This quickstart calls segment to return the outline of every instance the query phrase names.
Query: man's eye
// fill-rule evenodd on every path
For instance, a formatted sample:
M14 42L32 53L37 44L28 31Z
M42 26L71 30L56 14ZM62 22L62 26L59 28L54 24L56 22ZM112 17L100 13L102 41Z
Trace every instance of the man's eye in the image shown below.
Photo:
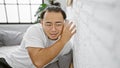
M61 22L60 24L55 24L58 26L62 26Z
M46 26L51 26L51 24L46 24Z

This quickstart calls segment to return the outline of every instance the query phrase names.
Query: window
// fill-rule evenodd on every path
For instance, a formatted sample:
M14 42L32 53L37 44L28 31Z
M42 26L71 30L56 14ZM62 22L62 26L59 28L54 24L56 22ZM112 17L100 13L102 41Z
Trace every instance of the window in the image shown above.
M35 16L34 16L40 4L42 4L43 1L41 0L0 0L0 25L2 22L2 24L6 23L4 24L10 24L15 23L19 24L30 23L34 23L35 19L36 20Z

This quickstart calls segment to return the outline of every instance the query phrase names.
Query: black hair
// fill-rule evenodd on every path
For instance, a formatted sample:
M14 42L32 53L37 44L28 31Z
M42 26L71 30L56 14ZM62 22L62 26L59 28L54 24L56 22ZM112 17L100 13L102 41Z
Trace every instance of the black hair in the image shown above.
M48 6L40 15L40 18L43 19L44 17L44 13L45 15L46 11L51 12L61 12L61 13L63 17L63 19L66 19L66 14L62 8L59 6L61 5L57 6L56 7L56 3L55 5ZM57 4L57 5L58 5L59 4Z
M51 5L59 6L60 8L61 4L58 2L53 3L55 2L51 3Z

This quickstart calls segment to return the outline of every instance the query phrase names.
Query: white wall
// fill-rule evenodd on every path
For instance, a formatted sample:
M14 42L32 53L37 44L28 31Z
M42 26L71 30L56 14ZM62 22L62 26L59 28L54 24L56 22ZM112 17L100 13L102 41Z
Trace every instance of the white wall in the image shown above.
M71 16L69 18L74 21L77 26L77 34L75 35L74 42L75 42L74 49L74 68L120 68L120 0L74 0L73 7L68 9L67 13L70 13L67 15ZM70 10L74 10L70 12L69 12Z

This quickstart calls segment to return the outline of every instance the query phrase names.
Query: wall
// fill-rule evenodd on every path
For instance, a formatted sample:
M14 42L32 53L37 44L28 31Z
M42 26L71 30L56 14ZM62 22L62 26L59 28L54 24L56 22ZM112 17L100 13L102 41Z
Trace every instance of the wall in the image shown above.
M67 9L67 13L69 17L69 19L73 20L74 22L77 26L77 32L74 38L74 68L120 68L120 0L74 0L73 5L72 7L68 7ZM70 11L71 10L73 11Z

